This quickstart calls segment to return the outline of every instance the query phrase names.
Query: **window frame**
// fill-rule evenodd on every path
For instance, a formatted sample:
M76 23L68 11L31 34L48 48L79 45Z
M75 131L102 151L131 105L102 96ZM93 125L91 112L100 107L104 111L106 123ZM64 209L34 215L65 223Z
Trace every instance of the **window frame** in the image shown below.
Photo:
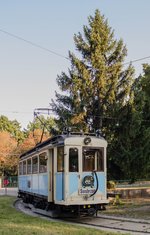
M37 174L39 171L39 160L38 155L36 155L32 157L32 174ZM37 159L37 163L35 165L34 163L34 159ZM34 170L34 166L36 165L36 167Z
M100 151L100 155L101 159L100 159L102 164L99 164L98 161L99 160L98 157L99 159L98 152L97 153L97 171L100 172L104 172L105 167L104 166L105 162L104 161L104 147L101 147L99 153Z
M46 159L47 155L47 152L42 152L44 153L40 153L39 156L39 173L46 173L47 172L47 158ZM46 164L44 165L42 165L40 160L42 159L43 157L45 161L44 161ZM42 157L42 158L41 159L41 157Z
M58 147L57 148L57 172L64 172L64 146L60 146Z
M23 162L22 166L23 164L23 175L26 175L27 173L27 161L25 160L23 160L22 164Z
M32 174L32 158L28 158L27 161L27 174ZM30 160L31 164L29 165L28 163ZM31 168L29 168L29 167L30 167ZM30 172L29 170L30 169Z
M70 147L69 149L68 164L68 171L71 172L79 172L79 149L75 147ZM71 153L70 154L71 149L76 149L77 151L77 155L76 156L70 155ZM74 163L74 169L73 166L73 162L75 162L76 162L77 159L77 164L76 166L76 163ZM71 160L72 156L74 161L72 161Z
M105 170L104 166L105 162L104 164L104 147L84 147L86 146L82 147L82 171L85 172L91 172L95 170L98 172L104 172L104 168ZM93 156L93 160L90 164L90 161L88 165L92 168L88 168L88 166L86 166L86 161L85 159L86 155L84 154L84 150L85 150L90 153L91 150L91 154L93 150L94 155ZM101 158L102 164L102 168L99 167L98 156L98 152L102 154L100 155L102 159ZM90 155L92 156L92 154Z

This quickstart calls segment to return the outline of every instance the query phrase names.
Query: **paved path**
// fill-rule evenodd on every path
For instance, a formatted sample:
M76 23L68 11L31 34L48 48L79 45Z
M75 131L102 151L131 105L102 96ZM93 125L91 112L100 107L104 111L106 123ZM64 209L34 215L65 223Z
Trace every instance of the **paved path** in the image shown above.
M17 196L18 190L18 188L0 188L0 195L4 195Z

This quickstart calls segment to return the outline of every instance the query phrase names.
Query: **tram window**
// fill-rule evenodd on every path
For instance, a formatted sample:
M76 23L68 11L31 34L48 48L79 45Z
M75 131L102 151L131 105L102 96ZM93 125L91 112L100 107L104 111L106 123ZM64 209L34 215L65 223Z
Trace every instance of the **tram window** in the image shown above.
M97 171L104 171L104 149L102 148L103 149L99 149L97 152Z
M83 148L83 171L91 171L95 170L95 151L91 150L93 149Z
M42 173L47 172L47 164L46 153L43 153L39 155L39 172Z
M58 147L57 150L57 172L63 172L64 170L64 147Z
M76 148L70 148L69 151L69 172L78 172L78 149Z
M36 156L37 157L33 157L32 162L32 173L38 173L38 157Z
M31 159L27 159L27 174L31 174L32 173L31 170Z
M19 175L22 175L23 173L23 162L20 162L19 165Z
M84 148L83 149L83 171L91 171L95 170L100 171L104 171L104 148L90 148L86 147Z
M23 175L27 174L26 173L26 161L23 161Z

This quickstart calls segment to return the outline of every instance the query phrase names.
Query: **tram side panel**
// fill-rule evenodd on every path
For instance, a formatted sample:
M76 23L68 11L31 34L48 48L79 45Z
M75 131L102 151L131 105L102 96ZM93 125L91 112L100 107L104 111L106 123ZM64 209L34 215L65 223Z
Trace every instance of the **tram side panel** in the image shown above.
M46 156L47 152L45 152L40 154L39 155L38 157L37 153L35 157L33 154L33 157L30 156L20 161L19 166L19 172L18 179L19 185L18 187L19 191L23 192L27 194L29 193L33 195L49 196L48 195L48 178L47 161ZM34 162L36 159L36 163L34 166Z

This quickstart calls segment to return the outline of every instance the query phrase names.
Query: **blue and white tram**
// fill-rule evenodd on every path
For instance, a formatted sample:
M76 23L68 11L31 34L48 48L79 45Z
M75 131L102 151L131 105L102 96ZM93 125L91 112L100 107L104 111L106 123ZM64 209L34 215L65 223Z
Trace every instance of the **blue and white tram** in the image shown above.
M103 209L108 202L107 198L106 179L106 153L107 143L105 139L101 137L88 134L75 133L73 134L69 133L53 137L38 145L20 156L19 165L19 173L18 177L19 185L18 197L22 198L24 202L31 203L35 206L45 210L54 210L67 213L67 212L79 215L82 214L94 215L99 210Z

